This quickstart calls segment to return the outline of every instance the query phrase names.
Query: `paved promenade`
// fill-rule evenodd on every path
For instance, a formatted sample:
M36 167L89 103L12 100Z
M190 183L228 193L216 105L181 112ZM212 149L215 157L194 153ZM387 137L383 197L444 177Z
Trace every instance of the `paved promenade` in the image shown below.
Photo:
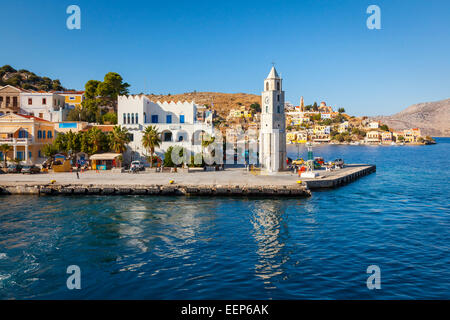
M233 168L222 171L204 172L200 171L194 172L161 173L153 172L141 172L137 174L127 173L113 173L109 171L88 171L83 173L79 173L79 180L75 172L69 173L25 174L0 174L0 186L46 185L55 180L57 185L64 185L68 184L73 185L130 186L169 185L169 180L174 180L174 184L199 186L214 185L264 186L288 186L297 185L297 181L301 180L305 182L312 181L324 181L331 180L345 176L350 175L369 167L366 165L351 165L343 169L332 171L327 171L321 170L318 178L314 179L306 179L300 178L292 172L284 172L273 174L261 174L258 172L249 172L242 168Z

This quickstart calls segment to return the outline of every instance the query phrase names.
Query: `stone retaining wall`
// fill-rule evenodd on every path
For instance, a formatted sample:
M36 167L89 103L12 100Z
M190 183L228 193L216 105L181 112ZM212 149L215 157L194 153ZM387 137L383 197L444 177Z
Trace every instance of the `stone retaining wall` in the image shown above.
M300 184L292 186L267 186L261 187L255 186L223 185L201 185L197 186L185 185L161 185L139 186L101 186L89 185L85 186L81 185L57 185L13 186L0 186L0 194L8 195L15 194L54 195L156 195L173 195L196 196L253 196L290 197L306 197L311 196L311 191L305 186Z

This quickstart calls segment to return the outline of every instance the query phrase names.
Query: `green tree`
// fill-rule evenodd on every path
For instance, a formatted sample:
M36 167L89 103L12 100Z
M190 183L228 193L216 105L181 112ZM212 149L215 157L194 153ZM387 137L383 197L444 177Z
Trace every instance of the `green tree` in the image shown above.
M389 131L389 127L385 124L384 124L380 126L380 130L388 132L386 131Z
M88 142L90 145L90 153L93 154L100 152L103 148L102 147L104 146L106 138L105 134L98 128L97 127L93 127L87 131Z
M4 166L6 169L7 165L7 156L8 152L9 152L13 149L12 146L11 146L7 144L3 144L1 145L0 146L0 152L2 153L4 162Z
M143 137L142 138L142 142L143 146L146 150L150 151L151 156L153 159L153 156L155 148L160 146L161 141L160 132L158 132L157 128L153 126L148 126L144 131ZM149 165L152 166L152 163Z
M103 82L99 83L96 91L96 95L101 99L102 105L106 105L112 108L117 113L117 99L118 95L124 95L128 94L128 89L130 85L123 82L123 78L117 73L113 72L110 72L105 75Z
M101 82L102 81L94 80L89 80L85 85L85 98L89 100L90 99L95 99L97 96L96 92L98 87Z
M261 111L261 107L259 103L254 103L250 105L250 109L251 109L256 113L262 112Z
M56 147L52 144L46 144L44 145L43 145L41 150L44 156L48 157L49 158L53 158L53 156L59 152Z
M123 127L119 126L114 126L113 130L111 134L110 143L110 149L117 153L124 153L126 150L127 145L130 141L130 136L127 129Z
M164 158L163 163L164 167L175 167L175 163L173 161L171 157L172 155L173 148L171 145L166 151L164 155ZM184 148L181 148L179 152L179 156L182 157L183 157Z
M113 112L108 112L102 116L102 123L117 124L117 114Z
M338 109L338 113L344 113L345 112L345 108L341 108L343 107L339 108Z

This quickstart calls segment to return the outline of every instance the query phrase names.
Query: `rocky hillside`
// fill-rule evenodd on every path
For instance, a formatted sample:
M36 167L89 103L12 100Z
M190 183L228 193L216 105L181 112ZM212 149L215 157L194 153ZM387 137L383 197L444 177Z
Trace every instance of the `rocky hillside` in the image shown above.
M422 134L427 135L440 137L443 136L450 137L450 99L440 101L420 103L412 105L404 110L391 116L383 116L375 117L376 120L380 120L395 130L401 130L411 128L421 128Z
M197 104L202 105L208 105L218 112L219 115L225 118L231 109L243 106L249 108L251 104L256 103L261 104L261 98L259 95L240 93L235 93L231 94L229 93L207 92L191 92L189 93L171 95L147 95L147 97L153 101L175 101L173 102L182 101L193 101Z
M58 79L53 80L47 77L43 77L39 76L34 73L24 69L17 70L9 65L5 65L0 68L0 86L9 85L25 89L40 91L39 90L49 91L54 90L56 91L65 90Z

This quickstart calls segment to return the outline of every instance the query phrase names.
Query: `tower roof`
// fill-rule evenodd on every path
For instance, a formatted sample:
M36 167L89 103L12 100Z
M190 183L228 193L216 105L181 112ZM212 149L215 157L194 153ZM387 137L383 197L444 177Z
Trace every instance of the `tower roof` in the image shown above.
M266 79L280 79L280 78L274 66L273 65Z

